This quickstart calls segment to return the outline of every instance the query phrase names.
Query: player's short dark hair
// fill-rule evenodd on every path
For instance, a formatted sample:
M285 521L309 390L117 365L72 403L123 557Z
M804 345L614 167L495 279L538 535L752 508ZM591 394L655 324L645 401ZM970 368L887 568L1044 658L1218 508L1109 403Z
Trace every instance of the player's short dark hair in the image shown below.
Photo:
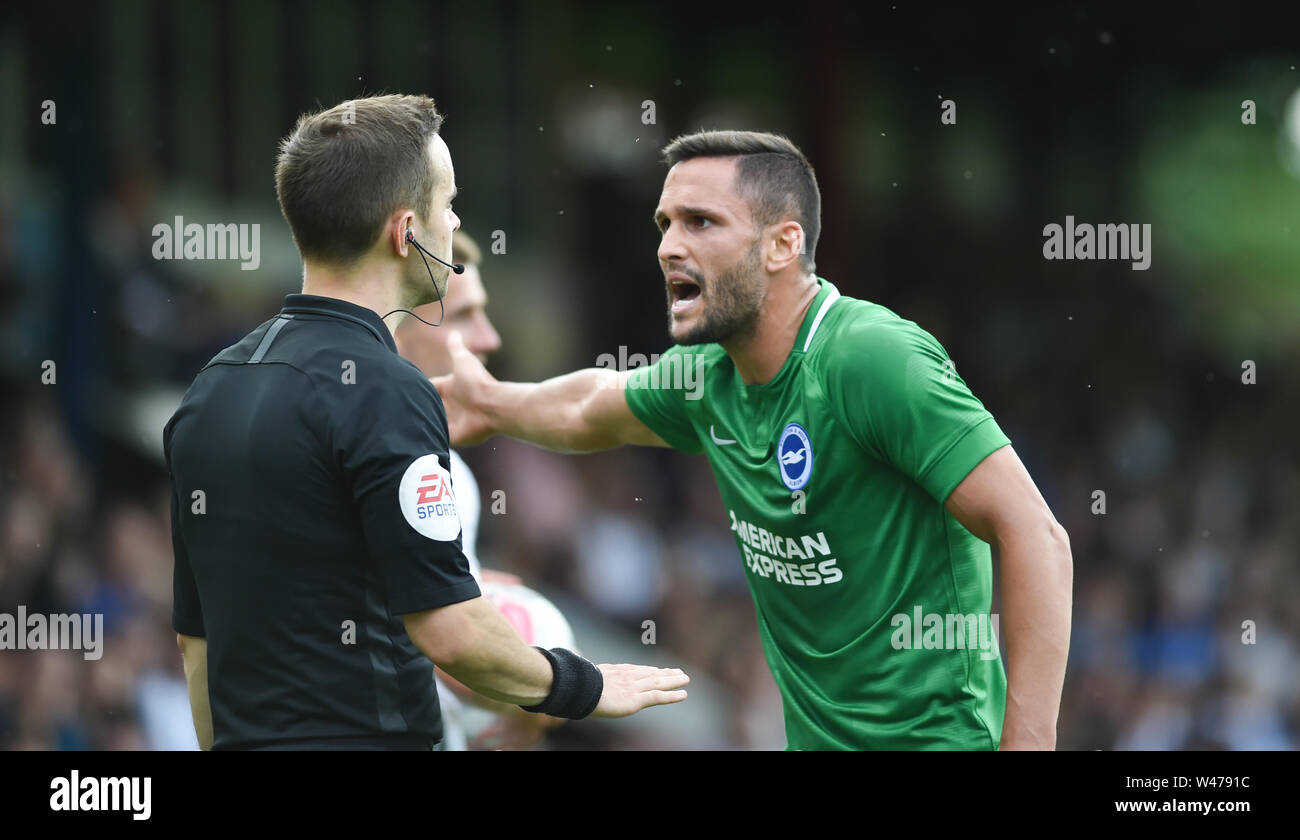
M426 217L432 212L432 194L438 178L429 156L429 141L439 131L443 119L429 96L385 95L347 101L325 110L301 116L291 134L281 141L276 169L276 191L280 206L302 258L346 265L356 261L374 245L390 213L408 206Z
M790 218L799 223L804 231L806 252L800 256L804 269L810 272L815 269L815 251L821 228L821 197L813 168L801 150L784 136L762 132L728 131L705 131L677 137L663 149L663 160L670 167L682 161L700 157L737 157L735 185L737 193L748 201L757 225L766 226Z
M473 238L460 230L456 230L453 235L452 242L452 262L470 265L479 265L482 260L481 249Z

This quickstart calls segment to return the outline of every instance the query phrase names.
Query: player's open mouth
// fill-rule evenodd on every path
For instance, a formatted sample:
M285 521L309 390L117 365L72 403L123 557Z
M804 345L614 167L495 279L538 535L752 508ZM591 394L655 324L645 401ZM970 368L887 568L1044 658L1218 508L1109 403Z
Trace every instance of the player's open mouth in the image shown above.
M696 306L702 291L698 284L690 280L678 277L671 277L669 281L669 288L672 300L671 311L674 315L681 314Z

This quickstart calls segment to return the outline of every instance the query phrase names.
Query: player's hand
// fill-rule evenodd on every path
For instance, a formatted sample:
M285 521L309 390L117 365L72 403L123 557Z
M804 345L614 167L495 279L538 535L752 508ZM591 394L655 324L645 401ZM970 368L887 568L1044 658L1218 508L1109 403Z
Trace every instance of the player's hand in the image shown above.
M625 664L600 664L599 668L604 678L604 688L600 701L591 716L605 718L626 717L649 707L677 703L686 699L687 693L683 688L691 679L679 669L664 669L648 666Z
M447 346L452 358L453 373L429 379L441 395L447 416L451 446L470 446L483 442L495 432L489 417L482 409L484 394L496 381L477 358L466 349L459 332L453 331L448 337Z

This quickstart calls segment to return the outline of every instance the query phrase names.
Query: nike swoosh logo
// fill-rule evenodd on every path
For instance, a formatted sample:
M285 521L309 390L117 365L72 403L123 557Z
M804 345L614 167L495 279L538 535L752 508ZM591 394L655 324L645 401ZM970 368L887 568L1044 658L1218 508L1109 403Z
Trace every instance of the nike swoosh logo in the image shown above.
M715 433L713 425L710 425L710 431L711 437L714 443L720 446L732 444L736 443L736 440L720 439Z

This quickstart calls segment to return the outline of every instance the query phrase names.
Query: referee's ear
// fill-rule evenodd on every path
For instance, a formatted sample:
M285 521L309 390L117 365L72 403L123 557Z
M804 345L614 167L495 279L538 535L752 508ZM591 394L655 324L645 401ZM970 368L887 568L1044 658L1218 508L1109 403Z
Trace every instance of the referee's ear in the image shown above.
M414 225L414 211L410 209L396 210L390 217L386 232L385 239L391 242L395 255L401 258L407 258L411 246L407 237L408 231L415 234Z

